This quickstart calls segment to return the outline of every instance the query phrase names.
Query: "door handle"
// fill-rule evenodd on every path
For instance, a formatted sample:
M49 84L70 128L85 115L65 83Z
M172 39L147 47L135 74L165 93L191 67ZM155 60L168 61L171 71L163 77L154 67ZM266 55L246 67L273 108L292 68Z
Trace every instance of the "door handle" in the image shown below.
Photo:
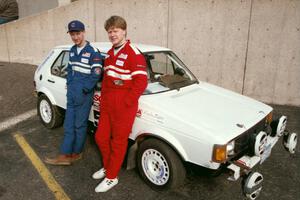
M53 83L55 83L55 81L49 79L46 81Z

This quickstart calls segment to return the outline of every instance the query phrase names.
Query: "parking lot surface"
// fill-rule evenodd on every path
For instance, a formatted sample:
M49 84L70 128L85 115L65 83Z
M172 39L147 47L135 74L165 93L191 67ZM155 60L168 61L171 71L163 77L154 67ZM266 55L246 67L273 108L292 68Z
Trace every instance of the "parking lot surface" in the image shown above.
M31 114L15 125L0 129L0 200L21 200L25 199L36 200L48 200L57 199L56 193L64 192L66 199L78 200L101 199L111 200L116 199L132 199L155 200L164 199L168 200L179 199L208 199L212 200L223 199L239 200L244 199L241 188L241 181L231 182L227 180L227 173L213 178L206 170L195 167L188 167L188 175L183 186L175 190L158 192L151 189L141 180L137 170L128 170L122 169L119 176L120 180L119 184L109 192L101 194L95 193L94 189L100 181L91 179L92 174L101 167L101 156L94 141L93 135L89 134L85 147L83 159L70 166L51 166L47 165L41 166L40 170L35 167L38 161L30 159L32 155L25 155L29 147L41 161L47 156L52 156L56 155L63 137L63 127L51 130L46 129L40 122L36 114ZM299 155L300 151L299 144L295 155L291 155L285 151L280 141L273 150L270 158L262 165L254 169L263 174L264 178L263 190L259 199L274 200L300 200L300 160ZM1 110L0 123L3 127L8 120L12 121L20 115L36 108L36 100L32 93L34 89L33 82L33 76L36 66L20 64L0 63L0 78L1 82L0 93L0 104ZM300 107L273 105L276 115L282 114L288 116L288 129L300 133ZM55 185L49 176L43 177L42 174L46 169L60 188L56 192L50 189L51 185ZM24 150L16 138L21 137L29 146Z

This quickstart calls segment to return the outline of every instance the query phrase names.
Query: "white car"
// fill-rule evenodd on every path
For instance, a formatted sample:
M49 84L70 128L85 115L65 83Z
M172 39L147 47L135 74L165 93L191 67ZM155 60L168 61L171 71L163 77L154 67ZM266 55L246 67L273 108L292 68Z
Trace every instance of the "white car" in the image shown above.
M131 134L129 138L130 142L127 159L127 168L131 169L137 164L141 176L152 188L161 189L176 187L183 183L186 174L184 163L192 163L218 172L225 168L232 172L229 180L236 181L242 176L244 180L243 192L250 199L255 199L261 191L263 178L261 174L252 170L257 164L262 164L270 155L272 149L282 135L284 138L284 146L291 154L295 153L297 142L297 134L285 131L287 119L284 115L276 120L272 120L272 107L252 99L202 81L198 81L179 58L169 49L155 46L136 44L137 48L142 52L147 62L148 78L148 86L139 101L139 107ZM37 110L42 123L48 128L54 128L62 124L63 118L63 111L66 107L66 69L69 58L70 45L55 47L50 53L42 64L36 70L34 78L38 100ZM101 96L100 82L94 93L94 103L91 110L89 119L96 126L101 112L99 108L99 100ZM111 43L92 43L93 46L97 47L104 56L111 47Z

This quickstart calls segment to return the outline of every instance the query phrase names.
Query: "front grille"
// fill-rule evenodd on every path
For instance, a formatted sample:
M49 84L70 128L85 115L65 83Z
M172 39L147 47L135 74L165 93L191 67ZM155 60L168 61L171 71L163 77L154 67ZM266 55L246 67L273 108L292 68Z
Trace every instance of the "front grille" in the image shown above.
M235 149L234 147L235 156L233 157L238 157L242 155L248 154L248 155L252 156L254 152L253 148L255 140L256 135L261 131L264 131L266 128L265 118L263 119L255 125L245 132L235 140Z

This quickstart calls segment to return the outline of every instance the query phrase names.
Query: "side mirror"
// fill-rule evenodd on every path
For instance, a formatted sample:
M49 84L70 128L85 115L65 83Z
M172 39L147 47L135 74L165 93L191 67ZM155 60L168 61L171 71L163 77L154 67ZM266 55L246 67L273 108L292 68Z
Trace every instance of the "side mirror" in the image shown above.
M51 73L54 75L59 76L60 72L61 71L57 68L59 67L54 66L51 70Z

